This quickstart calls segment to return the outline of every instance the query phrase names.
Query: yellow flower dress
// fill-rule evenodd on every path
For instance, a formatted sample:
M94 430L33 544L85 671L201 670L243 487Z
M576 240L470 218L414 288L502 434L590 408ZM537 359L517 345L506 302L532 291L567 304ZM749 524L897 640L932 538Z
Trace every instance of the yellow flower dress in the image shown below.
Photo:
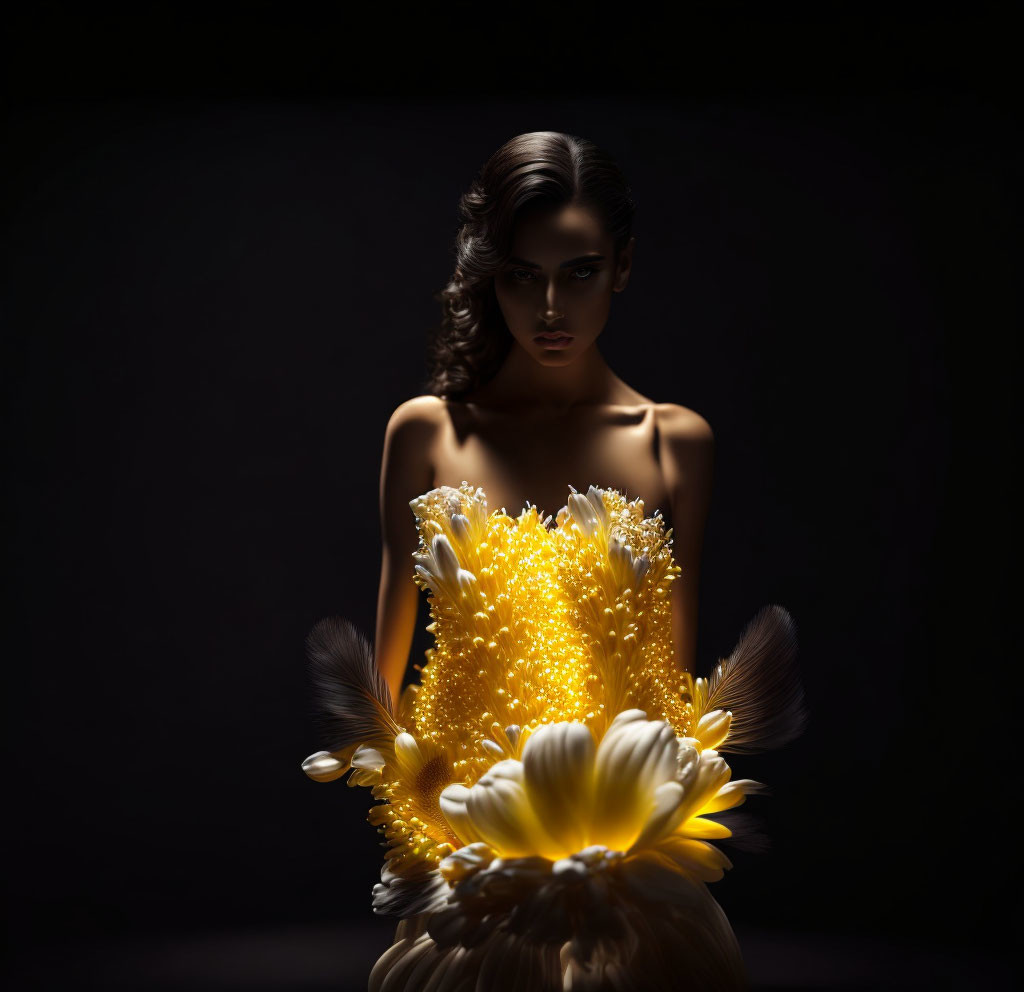
M781 606L764 607L706 681L679 670L672 657L670 584L680 573L661 514L645 518L643 501L592 486L585 495L573 490L555 519L529 504L515 517L488 509L484 491L466 484L434 489L410 502L420 539L412 578L428 595L435 641L420 676L394 705L367 640L346 619L321 619L306 640L324 746L302 764L309 778L367 786L377 802L367 817L386 839L385 863L373 894L373 911L399 918L395 941L372 968L369 992L613 992L654 989L732 990L746 986L742 958L730 924L707 886L732 866L715 842L732 836L726 812L763 787L748 779L735 780L723 754L750 752L785 743L799 733L805 717L792 620Z

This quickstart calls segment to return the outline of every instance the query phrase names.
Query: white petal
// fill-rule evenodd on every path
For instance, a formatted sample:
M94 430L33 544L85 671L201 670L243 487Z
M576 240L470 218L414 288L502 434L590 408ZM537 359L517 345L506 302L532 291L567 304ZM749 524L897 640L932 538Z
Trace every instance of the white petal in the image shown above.
M553 842L546 834L532 809L523 786L523 767L521 762L511 759L496 762L470 789L460 786L447 786L440 798L442 811L461 840L486 841L501 857L528 857L550 848Z
M467 807L470 790L461 784L452 784L443 789L439 797L439 802L442 813L450 826L459 839L465 844L470 844L484 840L472 823Z
M615 537L609 543L609 558L624 568L631 570L633 564L632 553L621 537Z
M440 586L436 576L424 566L417 563L414 567L415 572L420 575L429 588L432 594L437 598L440 594Z
M552 867L552 875L559 877L563 880L570 877L578 879L585 878L589 873L588 867L583 862L573 858L567 857L555 861Z
M370 770L376 771L382 769L385 763L385 759L378 749L366 746L360 746L353 754L351 762L352 766L359 769Z
M456 513L451 516L450 520L452 531L456 538L460 541L469 542L470 538L470 527L468 517L461 513Z
M614 729L621 728L627 724L646 720L647 715L644 710L636 708L624 710L617 714L609 726L606 736Z
M595 787L592 841L617 850L626 850L639 834L655 802L655 790L665 782L676 781L679 745L673 729L667 721L648 721L621 714L614 721L599 745L595 761ZM626 711L634 714L643 711Z
M440 862L439 867L441 874L449 883L453 884L485 867L494 860L495 852L487 844L476 842L467 845L457 850Z
M457 583L460 566L458 558L447 537L443 534L436 534L431 543L431 549L437 573L445 583Z
M522 763L510 758L495 764L471 789L467 804L467 810L474 826L484 839L504 857L521 857L536 853L529 803L522 785Z
M601 741L596 758L596 772L599 784L603 780L637 781L638 790L652 794L654 789L663 782L674 779L677 773L679 745L671 725L665 720L652 721L633 719L628 722L617 717ZM635 709L634 713L643 713Z
M593 536L600 526L600 521L592 503L585 497L573 492L568 498L567 504L569 512L577 525L588 537Z
M699 765L700 755L699 749L688 742L690 738L679 738L678 766L676 779L688 788L696 776Z
M395 737L395 752L399 761L413 769L419 769L423 762L422 756L418 745L414 737L404 730Z
M700 740L704 749L713 749L718 747L727 737L732 721L732 711L717 709L701 716L693 735Z
M557 850L543 853L552 858L578 851L586 844L590 820L594 762L596 750L592 733L583 723L560 722L542 725L531 735L523 749L524 785L531 804L544 826L545 830L558 845Z
M306 775L316 781L327 782L341 777L348 769L348 764L337 759L330 751L319 751L306 758L302 764L302 768Z
M650 569L651 562L650 558L645 550L639 558L634 560L634 567L635 581L637 588Z
M603 499L603 491L591 484L586 495L594 509L595 514L604 526L607 526L609 521L609 515Z

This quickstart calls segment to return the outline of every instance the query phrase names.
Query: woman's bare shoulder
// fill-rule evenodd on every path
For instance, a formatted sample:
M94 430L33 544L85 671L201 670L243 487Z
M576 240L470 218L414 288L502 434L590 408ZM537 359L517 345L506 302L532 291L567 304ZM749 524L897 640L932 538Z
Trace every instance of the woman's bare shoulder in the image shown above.
M387 535L401 533L408 514L409 499L429 490L433 484L434 456L441 417L444 411L444 401L435 396L416 396L398 405L390 416L384 438L381 474L381 490L385 545L389 539Z
M674 403L655 403L655 412L659 433L666 441L682 444L704 443L713 445L714 437L711 426L703 416L690 408Z
M708 421L696 411L678 404L662 403L657 405L657 420L659 440L659 458L673 508L673 518L679 526L688 519L690 526L702 526L711 490L714 456L714 435Z
M389 417L384 438L384 474L389 477L397 473L404 477L411 475L417 480L413 485L420 485L423 479L432 473L433 452L445 412L445 401L437 396L425 395L413 397L399 404Z
M430 394L426 394L409 398L397 406L390 416L387 427L387 433L392 434L396 432L418 434L432 431L440 425L446 415L447 404L443 398Z

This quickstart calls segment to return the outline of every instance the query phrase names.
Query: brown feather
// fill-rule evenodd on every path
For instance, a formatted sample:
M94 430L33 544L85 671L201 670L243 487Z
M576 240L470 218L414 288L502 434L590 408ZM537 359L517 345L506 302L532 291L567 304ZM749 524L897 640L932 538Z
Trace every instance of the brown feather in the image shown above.
M732 711L732 723L728 736L718 750L728 753L752 753L782 746L797 737L803 730L807 717L803 691L796 662L797 644L795 626L789 613L781 606L771 605L762 608L748 624L729 658L720 662L711 676L702 713L723 709Z
M768 850L771 845L771 839L766 829L766 821L761 817L744 810L735 808L711 814L705 814L703 818L720 823L732 831L732 837L716 840L716 844L752 853L762 853Z
M309 677L313 692L314 722L323 747L333 752L359 744L389 747L401 729L395 721L390 690L375 660L371 644L349 620L331 615L317 622L306 638Z

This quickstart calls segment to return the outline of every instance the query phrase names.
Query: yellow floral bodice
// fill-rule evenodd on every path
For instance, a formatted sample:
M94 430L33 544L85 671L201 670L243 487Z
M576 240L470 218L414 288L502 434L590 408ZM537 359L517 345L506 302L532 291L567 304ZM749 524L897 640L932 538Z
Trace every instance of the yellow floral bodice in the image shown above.
M682 570L673 560L671 537L660 514L645 518L643 501L591 486L586 496L573 491L556 517L543 519L532 504L513 517L502 510L488 511L485 492L464 482L459 488L439 487L411 501L421 542L415 558L415 582L428 591L435 647L428 651L420 682L402 703L415 737L449 749L458 775L472 781L485 769L490 756L478 753L477 741L499 737L509 724L524 728L557 721L581 721L600 734L614 714L634 706L669 721L680 736L690 735L693 687L689 674L676 667L672 649L670 584Z

